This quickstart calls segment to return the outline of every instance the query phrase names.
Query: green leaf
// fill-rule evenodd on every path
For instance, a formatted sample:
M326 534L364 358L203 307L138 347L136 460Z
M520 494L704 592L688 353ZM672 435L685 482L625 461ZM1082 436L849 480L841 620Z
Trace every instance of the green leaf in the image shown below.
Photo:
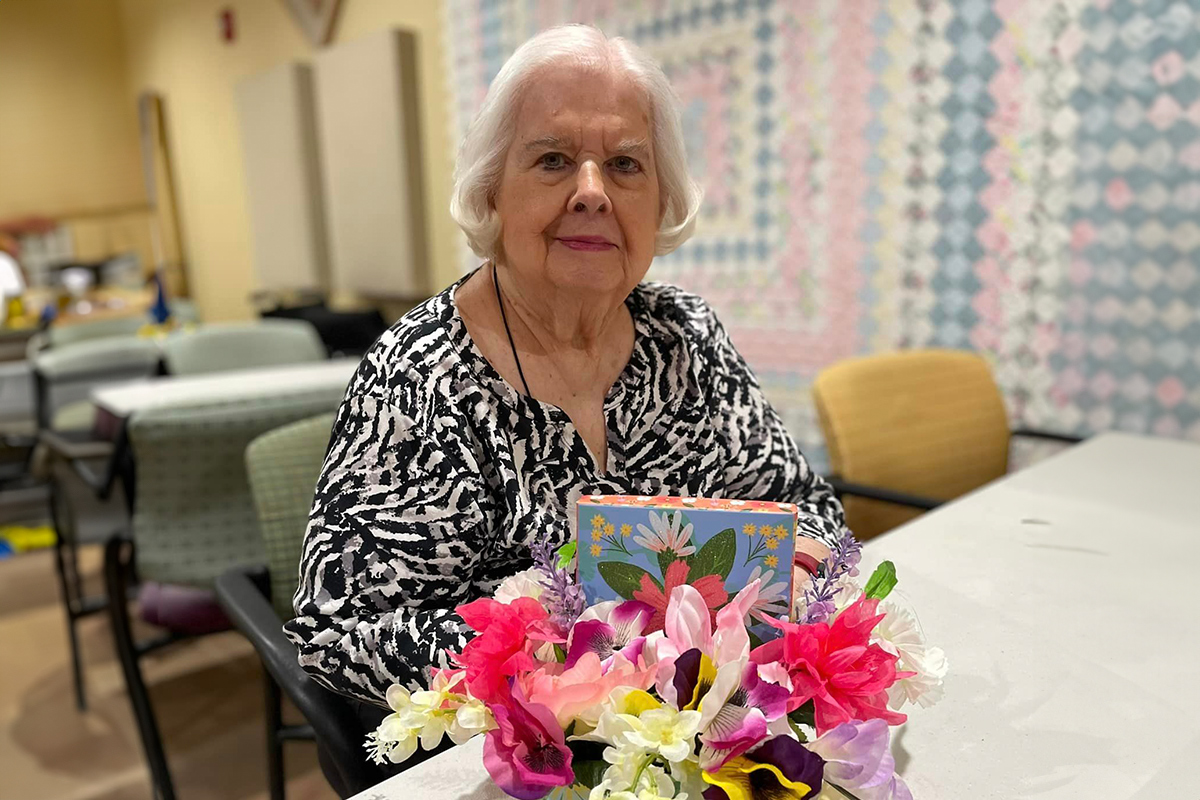
M643 576L648 576L658 588L662 590L662 584L645 570L635 565L621 562L600 562L597 566L600 575L608 585L621 597L628 600L633 598L633 592L641 588L641 581Z
M795 735L798 741L805 744L808 740L807 736L803 730L789 716L788 723Z
M737 539L734 529L728 528L709 539L690 560L691 567L688 580L691 582L706 575L719 575L722 580L726 579L733 567L737 550Z
M788 719L795 725L806 725L810 727L815 727L815 704L811 699L801 706L788 714Z
M559 569L566 569L574 558L576 554L577 546L576 541L571 541L564 545L557 551L558 557L557 565Z
M608 744L586 740L571 739L577 732L577 725L572 723L570 732L567 733L567 745L572 753L572 766L575 776L575 786L583 785L590 789L603 781L603 775L609 764L603 760L603 753ZM586 790L581 796L586 797ZM578 795L566 795L573 797Z
M866 598L881 600L887 597L898 582L894 564L890 561L883 561L876 569L869 580L864 591Z
M598 786L603 780L603 776L609 764L602 760L573 760L572 766L575 776L575 783L591 788Z
M566 652L560 645L556 644L554 646L554 650L558 663L564 663L568 654Z

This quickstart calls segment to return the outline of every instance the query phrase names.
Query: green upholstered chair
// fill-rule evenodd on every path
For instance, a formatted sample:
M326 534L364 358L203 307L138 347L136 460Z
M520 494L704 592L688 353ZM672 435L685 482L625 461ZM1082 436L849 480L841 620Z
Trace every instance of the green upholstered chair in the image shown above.
M166 407L135 413L127 425L134 462L132 536L116 536L106 544L105 579L114 638L156 790L162 800L173 800L174 792L160 736L138 662L141 655L177 639L229 628L212 592L216 578L230 568L264 563L265 552L246 468L245 452L249 443L263 433L289 423L335 410L343 392L338 389L191 406ZM166 635L150 643L133 642L125 589L135 571L140 581L139 616L166 629Z
M361 744L368 730L357 710L357 703L321 687L299 667L296 649L282 631L283 620L293 617L292 598L296 590L302 546L319 474L325 457L334 416L324 415L288 425L259 437L247 448L246 461L270 569L232 569L217 580L217 595L228 616L251 643L262 660L266 674L266 694L269 786L271 800L284 800L283 742L300 738L315 738L321 755L321 765L326 778L341 797L357 794L380 782L387 774L363 757ZM300 727L284 725L280 713L281 695L285 693L302 713L308 725Z
M122 381L153 376L158 370L161 355L158 346L152 339L129 334L107 336L57 345L31 354L29 358L35 389L35 408L39 430L86 430L91 428L94 410L90 402L66 395L74 390L75 395L83 393L96 384Z
M52 345L44 349L31 348L28 357L33 378L37 439L27 470L49 480L51 520L55 531L56 567L66 615L77 707L86 709L86 695L76 626L80 618L102 611L107 603L103 596L85 594L77 568L79 546L88 543L80 532L90 528L101 534L90 541L100 543L112 530L129 525L126 507L120 497L99 499L88 491L79 491L81 483L75 469L87 464L94 472L111 456L112 444L91 438L96 409L85 395L97 384L149 377L157 373L161 356L155 341L133 335L122 325L107 325L125 320L111 320L50 330ZM65 334L76 329L90 329L92 335L73 338Z
M272 603L281 619L288 620L294 615L292 604L297 585L301 551L317 483L329 442L334 415L328 414L291 424L265 434L254 440L246 450L246 463L270 576Z
M309 323L300 320L271 319L248 323L221 323L204 325L192 331L178 331L168 336L163 344L163 353L168 373L175 375L190 375L271 366L308 363L327 359L328 353L315 328Z
M40 336L39 344L51 348L111 337L133 336L144 326L149 323L149 319L142 315L105 319L53 326L44 331Z

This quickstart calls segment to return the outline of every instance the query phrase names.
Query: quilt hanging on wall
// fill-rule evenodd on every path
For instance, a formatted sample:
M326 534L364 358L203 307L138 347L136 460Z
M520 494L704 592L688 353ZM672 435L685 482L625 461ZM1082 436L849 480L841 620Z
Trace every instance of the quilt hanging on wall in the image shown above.
M673 255L657 258L648 278L673 282L708 299L802 447L819 466L824 454L809 392L817 371L841 358L902 348L944 347L976 350L989 358L1015 424L1081 434L1113 429L1200 439L1200 0L609 0L453 0L445 5L453 135L458 141L504 60L538 29L579 21L637 42L662 63L682 102L691 169L707 193L696 235ZM464 267L475 266L463 244Z

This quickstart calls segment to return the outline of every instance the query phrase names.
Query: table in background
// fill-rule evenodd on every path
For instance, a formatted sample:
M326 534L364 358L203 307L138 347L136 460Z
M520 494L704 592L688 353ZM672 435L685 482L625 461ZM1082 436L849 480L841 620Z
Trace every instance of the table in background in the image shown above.
M92 391L91 399L97 410L96 430L100 435L112 436L115 427L137 411L168 406L193 406L328 389L345 390L359 363L358 358L343 358L298 365L230 371L191 376L168 376L100 387Z
M288 366L237 370L191 376L165 376L97 387L91 391L91 400L96 409L93 431L42 431L42 438L54 453L72 465L81 478L105 500L118 481L123 485L130 512L133 506L133 459L127 433L127 422L132 415L145 410L175 407L194 409L291 394L343 394L359 363L355 357ZM102 461L106 463L102 473L88 462Z
M932 643L945 648L950 664L945 700L931 709L906 707L912 722L894 731L894 754L917 800L982 800L1127 798L1165 800L1200 798L1200 774L1193 766L1200 749L1200 611L1195 574L1200 562L1200 445L1120 434L1105 434L953 502L865 545L864 574L885 558L895 562L900 582L897 590L912 602ZM354 800L487 799L505 797L487 779L479 736L357 796Z

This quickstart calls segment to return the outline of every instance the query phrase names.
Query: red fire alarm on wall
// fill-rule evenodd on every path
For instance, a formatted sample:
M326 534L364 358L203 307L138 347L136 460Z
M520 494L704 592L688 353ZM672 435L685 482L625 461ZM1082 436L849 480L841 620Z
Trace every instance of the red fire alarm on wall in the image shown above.
M223 42L228 43L234 42L236 37L235 18L233 9L227 7L218 13L220 35Z

